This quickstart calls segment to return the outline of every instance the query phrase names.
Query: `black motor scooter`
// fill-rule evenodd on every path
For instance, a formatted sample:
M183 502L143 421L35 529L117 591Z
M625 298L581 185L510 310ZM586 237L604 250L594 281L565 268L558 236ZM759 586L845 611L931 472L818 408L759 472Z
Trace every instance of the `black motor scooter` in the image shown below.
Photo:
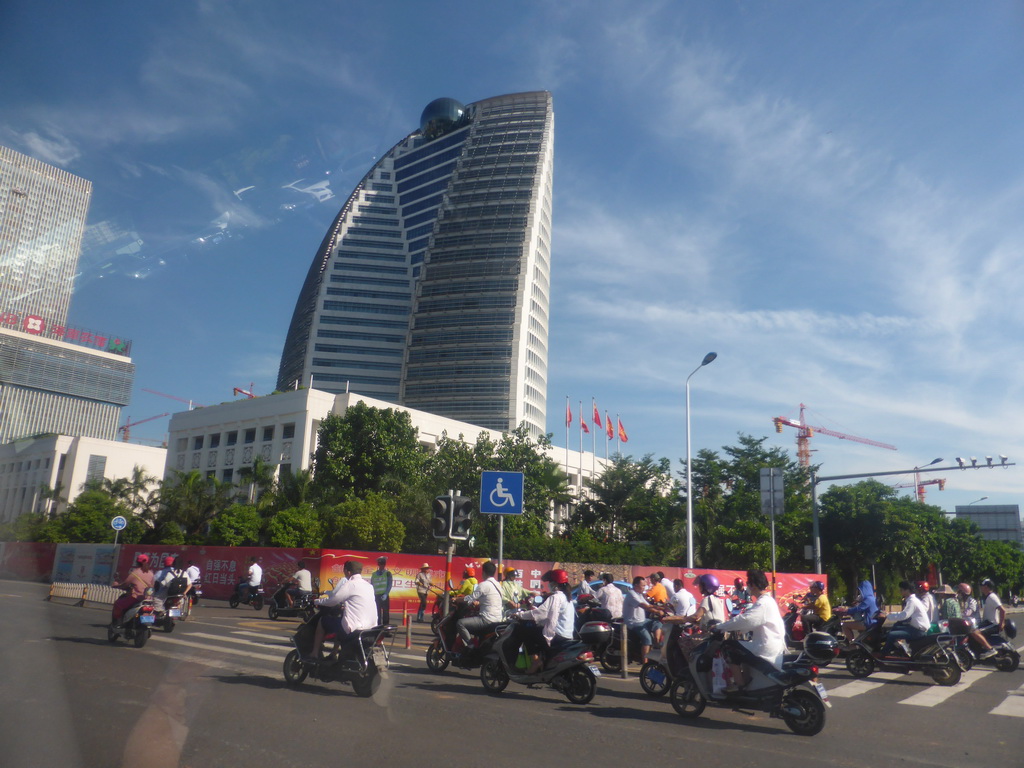
M314 602L319 594L319 579L315 578L312 581L313 590L308 593L301 593L295 597L292 605L288 605L287 591L295 585L291 582L283 582L276 590L267 602L268 610L268 617L272 620L276 620L281 617L301 617L305 622L312 618L316 610Z
M231 608L237 608L240 603L250 605L257 611L262 610L264 603L264 589L262 585L254 588L249 585L247 581L243 580L236 586L235 592L230 596L228 601Z
M882 652L889 629L880 621L856 638L846 657L847 670L856 678L866 678L876 670L902 672L922 671L941 686L953 686L961 680L963 669L956 652L956 639L947 632L925 634L920 638L908 640L898 655L883 656Z
M431 672L440 674L450 665L463 669L474 669L480 667L491 650L498 633L504 628L505 623L494 624L477 633L472 633L471 641L468 647L463 641L457 630L457 621L476 613L469 600L460 597L454 599L452 610L437 623L433 630L435 635L426 652L426 663Z
M383 640L394 636L398 628L393 625L381 625L355 632L344 639L339 645L335 643L334 651L325 657L320 657L314 646L316 629L326 610L338 609L317 609L312 619L303 623L291 638L296 648L289 652L284 661L283 672L286 683L291 686L299 686L310 674L314 679L324 682L339 682L350 683L358 697L370 697L389 673L389 654ZM334 637L328 634L324 640L330 640Z
M981 629L982 634L996 651L996 655L983 659L979 658L984 648L971 634L977 627L974 619L953 618L948 620L948 630L957 640L956 652L962 666L968 670L976 664L990 664L1000 671L1011 672L1018 670L1020 662L1020 652L1008 641L1016 638L1017 632L1015 623L1007 618L1004 623L1004 633L1000 633L997 625L993 624Z

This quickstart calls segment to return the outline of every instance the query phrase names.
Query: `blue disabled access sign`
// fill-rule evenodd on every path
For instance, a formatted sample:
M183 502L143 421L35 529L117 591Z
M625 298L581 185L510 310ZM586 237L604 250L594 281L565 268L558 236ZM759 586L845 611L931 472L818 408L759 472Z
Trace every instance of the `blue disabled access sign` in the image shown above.
M481 513L502 514L523 514L523 499L524 477L523 472L486 471L481 473L481 487L479 507Z

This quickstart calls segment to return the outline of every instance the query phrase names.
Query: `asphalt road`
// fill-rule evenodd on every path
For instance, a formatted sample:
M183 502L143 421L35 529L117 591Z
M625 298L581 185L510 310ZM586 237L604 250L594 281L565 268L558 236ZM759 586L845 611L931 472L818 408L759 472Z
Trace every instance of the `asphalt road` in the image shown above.
M10 768L26 766L97 767L311 766L373 761L376 766L458 767L551 766L655 766L695 764L711 768L819 766L1024 766L1024 672L971 671L960 685L942 689L921 675L879 675L857 682L840 667L822 674L833 703L824 732L810 739L793 735L780 720L709 708L699 720L683 722L665 699L650 699L635 679L600 678L597 698L588 706L573 706L554 691L511 686L497 698L485 693L476 674L459 670L430 675L423 661L427 628L418 625L412 651L398 638L392 653L393 673L372 699L357 698L348 685L308 682L296 689L285 687L280 669L297 619L271 620L245 606L232 610L222 603L205 603L170 635L158 631L143 649L106 641L107 609L46 601L44 585L0 581L0 765Z

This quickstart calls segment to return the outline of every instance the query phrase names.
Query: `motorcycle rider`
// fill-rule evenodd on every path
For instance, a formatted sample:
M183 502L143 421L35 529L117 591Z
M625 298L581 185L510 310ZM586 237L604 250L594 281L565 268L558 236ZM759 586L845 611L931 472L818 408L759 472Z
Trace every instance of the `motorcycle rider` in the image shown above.
M721 622L727 619L724 602L715 595L720 586L718 579L713 574L707 573L699 576L694 580L694 584L699 590L702 596L696 610L689 619L699 625L702 629L706 628L711 621Z
M892 655L898 641L916 639L926 635L931 625L931 621L925 606L915 594L915 585L908 581L901 581L899 586L903 599L903 611L891 615L883 611L878 615L882 621L891 616L895 622L887 637L882 652L883 657Z
M606 572L601 574L601 577L604 582L604 586L597 590L597 595L598 601L601 607L609 611L611 619L622 619L623 598L622 593L618 586L614 582L614 576L610 573Z
M983 616L978 628L970 634L985 650L978 656L979 660L988 659L997 653L981 630L997 624L1000 634L1004 631L1006 611L995 589L994 582L986 577L981 583L981 590L983 597L982 604Z
M153 588L154 576L149 567L150 557L143 553L136 557L135 565L130 569L125 579L120 583L113 586L127 590L126 594L117 599L112 607L111 626L116 627L126 611L143 599L146 589Z
M937 613L938 619L945 620L953 618L962 618L961 608L955 597L956 594L951 586L947 584L943 584L934 591L937 604Z
M504 580L500 583L504 608L518 609L522 602L528 595L525 589L518 580L519 576L519 572L513 567L510 566L505 569Z
M591 587L590 583L594 578L594 571L588 569L583 571L583 577L579 585L579 594L595 595L595 591L593 587Z
M832 612L828 598L824 591L824 584L820 581L813 581L810 586L810 592L807 598L809 607L800 612L806 635L820 627L831 618Z
M285 595L289 608L294 607L296 599L313 592L311 572L307 569L304 561L300 559L297 563L298 570L291 576L291 586L286 590Z
M537 674L543 669L548 651L557 651L562 647L573 642L575 619L575 612L569 599L570 595L569 580L567 572L561 569L548 570L541 578L542 592L546 596L543 602L535 608L516 612L515 617L520 620L516 628L516 635L524 645L531 658L531 663L525 674L529 676ZM532 621L537 623L532 625L524 625L522 621Z
M855 632L864 630L871 627L876 623L875 616L878 610L877 603L871 582L864 580L859 583L859 592L852 606L845 612L853 620L842 623L842 629L847 643L852 643Z
M250 557L250 564L247 572L247 576L241 581L238 587L240 601L246 602L249 595L256 592L262 581L262 569L256 556Z
M675 579L673 583L674 592L669 602L673 612L673 617L687 617L694 613L696 609L696 602L693 596L686 590L682 579ZM663 621L668 619L670 617L666 617Z
M471 596L464 599L480 609L476 616L471 616L459 619L456 625L457 631L462 638L464 644L468 648L474 631L480 634L484 633L487 629L501 622L503 597L500 584L495 577L497 566L493 561L487 560L481 565L484 579Z
M344 578L327 597L316 600L315 604L320 607L340 606L343 610L340 616L325 612L321 616L315 631L313 648L318 660L322 655L324 637L330 633L335 633L335 647L339 647L347 636L355 632L375 626L377 619L377 606L373 586L362 577L362 563L355 561L347 561L344 565Z
M662 624L660 620L663 612L660 608L650 604L643 594L645 580L643 576L636 576L633 580L632 588L623 598L623 619L629 632L641 645L641 663L646 663L648 654L653 644L660 647L662 640Z
M970 585L966 583L959 583L957 586L957 597L961 607L963 618L977 618L979 614L979 608L978 601L972 595L972 589Z
M657 572L650 574L649 579L650 586L644 594L649 602L664 605L668 603L669 596L667 591L661 583L660 575Z
M458 590L455 592L456 596L469 596L474 592L478 584L476 576L476 571L474 566L467 566L464 570L463 575L463 579Z
M915 582L915 594L924 606L926 610L931 625L936 623L938 618L937 611L937 603L930 591L930 586L928 582L923 580Z
M743 579L738 577L734 581L734 589L733 596L734 600L742 603L746 603L750 601L750 593L746 587Z
M769 580L762 570L747 570L747 581L753 600L741 614L715 626L715 632L751 632L751 640L728 640L723 643L723 651L732 671L733 683L726 687L726 693L736 692L746 685L748 681L745 668L756 662L752 657L766 661L777 669L781 669L781 660L786 648L784 623L775 600L768 590Z

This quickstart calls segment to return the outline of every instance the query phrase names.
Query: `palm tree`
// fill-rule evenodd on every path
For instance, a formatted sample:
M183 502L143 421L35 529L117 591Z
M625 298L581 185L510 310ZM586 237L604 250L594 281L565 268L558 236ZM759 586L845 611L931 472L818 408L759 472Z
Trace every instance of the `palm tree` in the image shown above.
M49 519L55 517L60 510L62 506L67 504L68 500L63 494L64 490L63 486L59 481L52 488L46 483L40 484L39 498L40 502L46 502L43 505L43 513L45 518Z

